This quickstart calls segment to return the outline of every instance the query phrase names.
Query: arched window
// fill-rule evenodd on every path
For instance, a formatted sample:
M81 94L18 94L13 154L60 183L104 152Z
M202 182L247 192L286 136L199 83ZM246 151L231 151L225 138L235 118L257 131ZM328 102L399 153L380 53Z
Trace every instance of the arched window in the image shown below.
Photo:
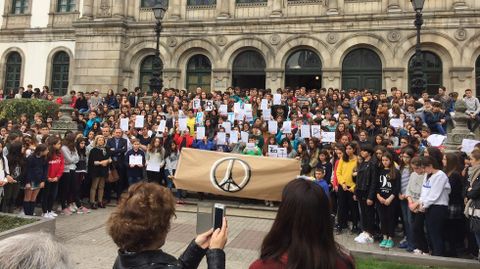
M346 90L354 88L359 89L363 89L365 88L373 90L377 92L382 89L382 64L379 56L373 50L366 48L358 48L348 53L344 59L342 65L342 88Z
M286 62L285 69L285 86L294 88L299 86L301 87L305 87L308 89L317 89L321 88L322 64L319 56L314 52L310 50L306 49L302 49L294 52L289 56Z
M53 92L55 96L65 96L68 90L69 80L69 72L70 58L68 54L64 51L60 51L55 54L53 58L52 66L52 70L51 87Z
M439 56L432 52L427 51L423 51L422 54L423 59L422 60L422 69L424 73L424 77L427 83L425 87L429 94L434 95L438 93L438 88L443 85L442 76L442 62ZM411 83L413 76L415 56L414 54L410 59L408 68L409 76L409 82L408 87L410 88ZM411 93L421 95L421 93L413 92Z
M187 68L186 85L188 91L194 91L197 87L201 87L204 90L211 91L211 73L212 69L210 60L205 55L197 54L190 58L187 64Z
M249 88L265 88L266 73L265 72L266 65L265 61L263 57L259 52L251 50L246 50L248 51L241 52L234 60L232 69L233 71L232 79L234 87Z
M150 79L152 79L153 73L153 63L155 56L151 55L144 58L141 63L140 68L139 75L140 73L139 82L139 87L141 87L143 93L144 92L150 92L150 86L149 88L150 83ZM163 74L160 74L161 78Z
M480 99L480 56L479 56L476 61L475 67L476 83L476 94Z
M22 66L22 60L21 55L17 52L12 52L8 54L6 64L5 79L4 88L5 90L10 89L16 89L20 86L20 82Z

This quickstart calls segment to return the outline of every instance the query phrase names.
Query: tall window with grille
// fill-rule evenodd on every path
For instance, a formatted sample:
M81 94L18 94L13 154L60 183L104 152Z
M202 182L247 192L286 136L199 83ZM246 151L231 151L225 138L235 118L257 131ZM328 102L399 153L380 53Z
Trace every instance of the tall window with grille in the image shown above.
M216 5L216 0L188 0L187 3L188 6L211 6Z
M141 0L141 2L140 3L142 8L148 8L153 7L160 1L158 0ZM166 1L166 2L168 6L168 1Z
M149 92L151 91L150 86L150 80L152 79L153 75L153 62L155 57L154 55L150 55L145 57L142 61L140 65L139 76L139 87L141 87L143 93L144 92ZM160 74L161 78L163 74Z
M20 86L20 82L22 66L22 59L21 55L17 52L11 52L7 57L5 72L5 76L4 89L7 90L12 89L16 89Z
M62 96L66 94L68 90L69 82L69 72L70 58L68 54L64 51L60 51L55 54L53 58L52 67L52 72L51 87L54 95L58 96Z
M76 0L57 0L57 12L62 13L75 11L76 5Z
M27 0L12 0L12 14L24 14L28 12L28 5L29 1Z

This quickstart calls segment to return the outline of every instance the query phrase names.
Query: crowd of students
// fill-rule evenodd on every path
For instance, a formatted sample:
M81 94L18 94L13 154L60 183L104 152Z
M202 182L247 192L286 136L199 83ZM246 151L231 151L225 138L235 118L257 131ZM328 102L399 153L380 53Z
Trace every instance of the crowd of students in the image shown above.
M480 237L480 145L469 155L462 152L446 153L441 145L432 146L429 137L433 134L444 135L454 123L451 116L459 95L454 92L447 94L445 88L440 88L437 95L430 97L426 91L420 98L393 88L390 93L385 90L375 93L369 90L307 89L302 87L273 90L229 88L223 92L207 92L199 88L192 92L170 89L148 95L137 88L132 93L125 89L116 94L110 89L105 97L97 90L90 93L72 92L73 119L79 127L60 136L51 133L52 120L37 113L31 120L26 115L0 122L0 148L4 156L0 165L0 182L3 212L13 212L19 201L23 201L22 212L27 215L34 215L37 202L41 203L43 217L54 218L60 213L65 215L89 213L91 209L104 208L133 184L145 180L156 182L174 190L173 178L181 150L185 147L242 154L296 159L300 162L299 174L309 176L324 189L329 198L336 217L336 232L342 233L348 230L358 235L354 240L359 243L380 242L380 247L391 248L401 239L397 246L418 254L429 254L441 256L457 256L477 251ZM473 133L480 123L480 103L468 88L463 96L467 109L469 127ZM29 88L13 98L49 98L48 87L39 92ZM176 190L178 203L188 194L184 191ZM267 205L273 206L273 202L265 201Z

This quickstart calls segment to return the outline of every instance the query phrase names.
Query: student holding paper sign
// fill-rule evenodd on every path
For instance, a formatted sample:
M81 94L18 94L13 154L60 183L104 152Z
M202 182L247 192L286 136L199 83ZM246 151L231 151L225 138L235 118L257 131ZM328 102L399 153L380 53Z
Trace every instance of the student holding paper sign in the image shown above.
M152 140L146 152L146 166L147 178L149 182L155 182L165 186L163 175L161 174L161 170L165 163L165 151L163 146L162 141L159 137L152 138Z
M127 167L127 174L128 182L129 186L130 186L138 182L143 180L143 168L146 162L145 158L145 154L140 148L140 144L139 140L135 139L132 142L133 148L127 152L125 160Z

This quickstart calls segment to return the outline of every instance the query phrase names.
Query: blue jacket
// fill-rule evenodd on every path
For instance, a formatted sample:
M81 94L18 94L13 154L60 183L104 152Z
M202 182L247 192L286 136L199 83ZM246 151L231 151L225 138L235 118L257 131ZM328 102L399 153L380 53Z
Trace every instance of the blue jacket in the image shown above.
M26 178L25 183L32 183L39 184L46 181L48 176L48 163L45 157L38 157L33 154L27 158L27 162L26 167L28 168L26 172Z
M92 128L95 122L101 123L101 119L97 117L92 119L91 119L87 121L84 131L84 137L87 137L89 132Z
M207 140L207 141L205 144L203 140L201 140L195 139L192 145L192 147L197 149L204 150L210 150L210 151L215 149L215 145L212 140Z
M327 181L323 179L321 180L319 180L315 179L314 182L318 185L324 190L326 195L328 196L326 197L330 197L329 187Z

